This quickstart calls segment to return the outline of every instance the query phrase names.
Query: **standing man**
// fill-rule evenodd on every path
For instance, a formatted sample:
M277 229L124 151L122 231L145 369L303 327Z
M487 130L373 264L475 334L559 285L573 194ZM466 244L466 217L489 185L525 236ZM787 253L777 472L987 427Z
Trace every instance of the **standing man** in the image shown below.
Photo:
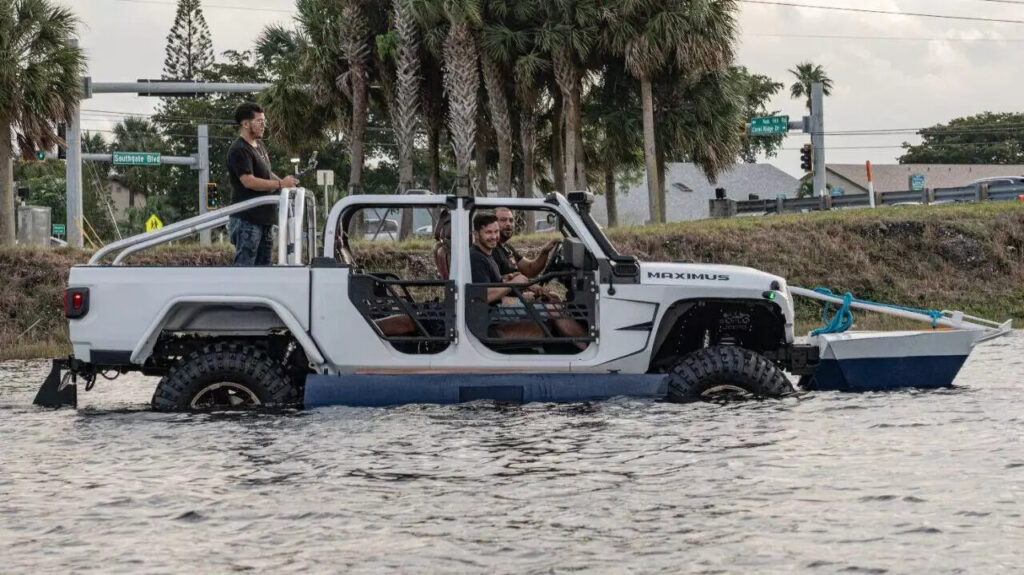
M254 103L246 102L237 107L234 118L240 129L239 138L230 146L227 156L227 168L232 189L232 204L271 194L276 194L280 189L295 187L297 183L296 179L289 175L282 179L272 173L269 156L261 141L266 128L266 119L261 107ZM277 223L276 205L264 205L230 216L228 227L229 238L236 250L234 261L235 266L270 265L273 241L272 227Z
M551 252L559 242L555 240L548 242L535 259L525 259L509 242L515 231L515 218L511 209L507 207L500 207L494 210L500 230L499 243L493 251L492 256L498 267L503 278L512 274L521 274L529 278L534 278L542 272L547 264Z

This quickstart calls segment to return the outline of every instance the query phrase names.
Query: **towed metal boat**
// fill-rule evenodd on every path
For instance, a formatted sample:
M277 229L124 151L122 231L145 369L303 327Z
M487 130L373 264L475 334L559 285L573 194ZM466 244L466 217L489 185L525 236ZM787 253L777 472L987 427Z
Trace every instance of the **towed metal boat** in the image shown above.
M823 290L812 290L790 287L791 294L820 301L827 305L839 305L837 316L850 308L854 308L932 324L931 329L916 331L870 331L820 330L808 336L808 343L819 347L820 362L814 374L801 378L801 388L827 391L871 391L910 388L932 389L950 387L975 346L980 343L1008 334L1012 328L1011 320L999 323L967 315L961 312L919 310L853 299L850 294L840 297Z

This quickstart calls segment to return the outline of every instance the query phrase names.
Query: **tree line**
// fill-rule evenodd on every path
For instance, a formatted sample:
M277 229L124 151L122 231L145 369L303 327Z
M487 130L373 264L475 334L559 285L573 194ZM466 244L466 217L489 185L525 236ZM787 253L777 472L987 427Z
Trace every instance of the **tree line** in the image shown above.
M711 180L734 164L775 155L783 137L749 138L743 128L751 117L778 113L767 106L784 84L735 64L738 2L732 0L296 0L294 26L268 25L251 48L215 56L200 0L180 0L166 47L163 76L170 79L269 83L273 86L259 94L164 98L152 118L127 117L102 138L93 133L82 137L90 151L157 151L171 155L191 155L196 149L196 124L210 124L211 177L227 190L224 156L237 131L230 120L234 106L248 98L264 104L271 122L267 139L278 174L289 171L288 157L319 150L322 167L335 169L347 193L392 193L420 187L436 192L527 197L552 191L590 190L605 195L611 225L615 225L617 188L646 179L651 222L665 221L665 165L671 161L694 162ZM80 50L67 46L78 24L72 12L47 0L15 0L0 7L0 31L16 33L39 53L0 64L23 72L41 59L53 58L46 70L55 77L30 86L24 74L0 91L0 128L18 134L22 151L55 144L53 127L77 102L84 61ZM94 170L86 169L86 217L110 224L102 193L105 177L115 173L127 187L147 195L147 210L130 211L122 233L137 233L149 211L170 222L198 213L196 173L181 167L113 167L101 164ZM802 62L793 72L792 97L806 98L811 81L829 80L820 66ZM42 87L59 79L65 89L42 94ZM52 29L28 39L34 29L33 21ZM53 103L41 110L31 106L43 95ZM20 164L23 176L47 171ZM110 225L99 225L103 237L111 237Z

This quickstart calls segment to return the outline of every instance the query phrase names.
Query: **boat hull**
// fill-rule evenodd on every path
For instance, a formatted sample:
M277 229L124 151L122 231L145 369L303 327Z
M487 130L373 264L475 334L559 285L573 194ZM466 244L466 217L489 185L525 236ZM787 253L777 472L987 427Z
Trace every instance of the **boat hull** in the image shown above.
M975 344L984 332L976 330L959 330L935 331L878 332L854 332L820 335L810 339L819 345L821 361L810 384L814 389L829 391L869 391L911 388L933 389L951 387Z

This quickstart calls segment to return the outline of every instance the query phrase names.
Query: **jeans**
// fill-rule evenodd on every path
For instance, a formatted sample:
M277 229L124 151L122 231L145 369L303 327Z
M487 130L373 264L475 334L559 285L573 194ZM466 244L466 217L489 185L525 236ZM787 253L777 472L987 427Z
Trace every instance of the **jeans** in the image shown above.
M261 266L270 265L273 245L273 226L255 224L236 216L230 216L227 228L230 241L235 247L236 251L234 259L234 266Z

